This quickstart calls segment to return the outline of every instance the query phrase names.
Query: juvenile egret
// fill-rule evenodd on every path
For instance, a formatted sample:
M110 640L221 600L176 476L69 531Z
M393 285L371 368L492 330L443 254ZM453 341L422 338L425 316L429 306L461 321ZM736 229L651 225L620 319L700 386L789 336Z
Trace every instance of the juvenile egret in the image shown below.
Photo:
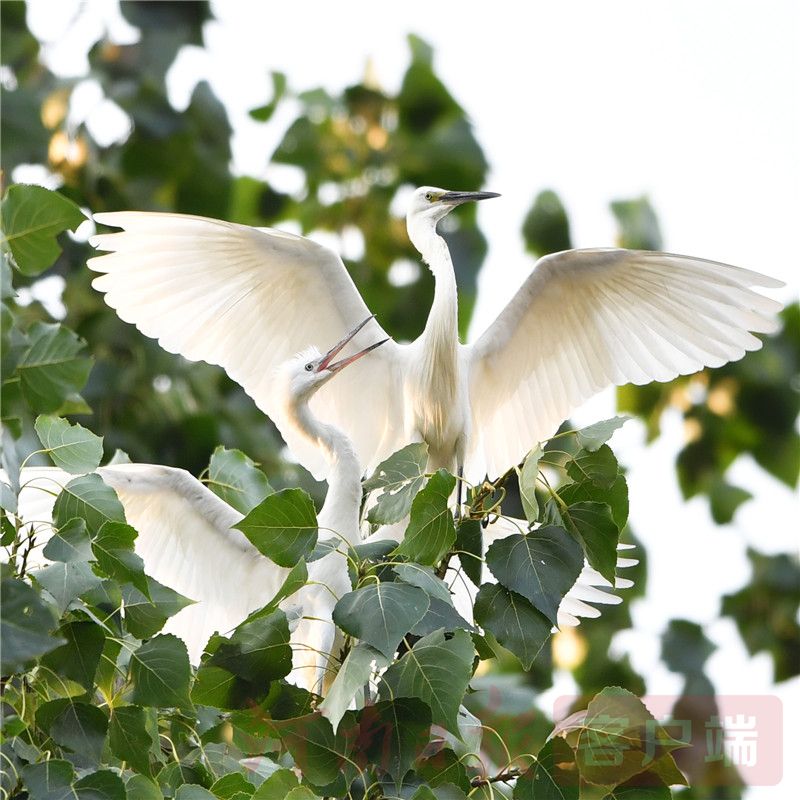
M123 506L127 521L139 531L134 547L143 560L147 574L197 602L172 617L163 628L185 640L192 662L198 663L205 643L214 631L228 632L274 596L289 572L260 554L244 535L233 528L243 517L183 469L147 464L120 464L98 468L97 473L115 490ZM300 606L303 615L292 635L293 679L307 688L319 690L334 643L335 628L331 616L337 598L351 589L346 558L346 547L360 542L361 468L350 440L335 428L316 419L307 406L312 396L336 374L382 344L381 340L338 362L333 360L369 320L365 320L323 356L316 348L309 348L281 366L274 378L289 422L323 452L330 465L326 500L318 515L319 528L342 538L344 547L308 564L309 583L285 603L289 606ZM21 472L20 518L37 529L40 544L51 532L52 509L57 494L74 476L54 467L26 467ZM33 563L42 565L41 551L34 556Z
M457 330L457 286L448 247L436 231L437 223L458 204L497 196L487 192L456 192L424 186L413 193L407 217L408 235L435 277L434 299L423 334L410 345L390 344L316 395L311 407L351 437L360 461L369 470L408 442L424 440L429 446L430 467L461 468L472 483L498 474L521 459L535 443L548 439L576 407L606 386L667 380L738 359L762 344L751 332L773 332L780 304L751 290L750 286L779 287L781 282L751 271L706 260L663 253L617 249L571 250L543 257L495 322L470 346L460 345ZM125 230L92 238L94 246L112 253L89 260L89 268L103 273L93 283L123 320L131 322L170 352L222 366L275 422L297 459L319 478L329 469L322 453L299 435L288 419L272 377L275 365L288 358L293 341L317 343L339 337L369 312L338 255L311 240L275 230L177 214L122 212L95 214L96 221ZM360 333L356 346L383 332L375 321Z

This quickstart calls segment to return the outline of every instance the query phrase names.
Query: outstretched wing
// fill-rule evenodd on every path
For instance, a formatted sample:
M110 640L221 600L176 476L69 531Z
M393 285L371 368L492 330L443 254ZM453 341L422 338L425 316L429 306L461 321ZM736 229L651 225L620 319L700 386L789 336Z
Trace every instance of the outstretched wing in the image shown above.
M288 571L261 555L239 531L230 528L243 517L221 500L187 472L175 468L144 464L121 464L100 468L96 471L116 492L123 506L128 523L139 531L134 548L143 560L146 574L196 602L171 617L163 630L177 635L186 642L193 663L197 663L209 636L216 631L227 632L274 596ZM22 470L19 516L37 530L37 547L32 563L39 567L47 562L40 552L52 532L50 523L54 501L60 492L75 476L53 467L31 467Z
M370 313L337 254L308 239L271 229L260 229L196 216L138 212L95 214L97 222L125 229L121 232L94 236L91 244L112 253L88 260L89 268L104 274L92 282L119 316L175 354L221 366L277 425L296 458L319 479L326 475L328 465L319 449L297 434L286 420L274 387L274 373L279 364L313 344L323 353ZM398 423L403 417L397 406L402 395L396 387L399 345L390 342L351 366L315 395L310 405L320 418L339 427L352 439L364 467L370 469L402 445ZM374 319L354 338L353 347L361 349L387 336Z
M496 320L469 350L472 432L464 473L471 481L498 474L519 461L533 445L550 437L576 407L607 386L662 381L741 358L745 352L761 348L761 341L749 332L774 332L780 304L747 288L751 286L778 287L783 283L757 273L716 262L665 253L616 249L569 250L544 257Z

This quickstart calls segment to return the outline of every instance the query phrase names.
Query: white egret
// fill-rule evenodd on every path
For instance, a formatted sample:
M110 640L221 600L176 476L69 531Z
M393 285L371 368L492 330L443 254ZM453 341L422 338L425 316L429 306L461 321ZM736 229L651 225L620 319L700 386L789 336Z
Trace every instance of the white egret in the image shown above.
M119 464L99 468L96 472L116 491L125 511L126 519L139 533L134 546L144 563L146 574L197 602L172 617L163 628L185 640L192 662L197 664L209 637L214 631L228 632L275 595L289 571L260 554L241 532L233 528L243 516L183 469L147 464ZM307 406L310 398L335 375L380 345L382 340L334 363L333 359L369 320L365 320L323 356L313 347L287 361L273 377L292 425L322 451L330 465L327 497L318 517L320 529L341 537L344 546L308 564L309 583L284 604L302 608L302 617L292 635L293 680L309 689L320 689L334 641L333 608L339 596L351 590L347 564L347 548L361 541L359 522L362 471L352 444L339 430L316 419ZM22 470L19 515L24 522L33 525L40 545L50 536L53 504L58 493L74 476L54 467L27 467ZM28 564L43 564L40 550Z
M448 247L436 231L437 223L457 204L497 196L487 192L455 192L424 186L413 193L407 219L408 234L435 277L434 301L422 335L410 345L392 343L315 396L312 407L351 438L361 462L368 469L410 441L427 441L433 467L461 468L472 483L498 474L521 459L535 443L548 439L577 406L607 386L667 380L738 359L762 344L751 332L773 332L780 304L751 290L750 286L779 287L779 281L748 270L688 256L619 249L572 250L543 257L512 300L472 346L460 345L457 330L457 286ZM95 214L96 221L125 230L92 238L94 246L112 253L89 260L90 268L104 274L93 281L122 319L132 323L171 352L222 366L275 422L298 460L320 479L329 469L322 453L298 434L285 414L272 374L296 341L322 342L337 338L369 312L338 255L308 239L279 231L178 214L122 212ZM376 321L361 332L357 347L381 331Z

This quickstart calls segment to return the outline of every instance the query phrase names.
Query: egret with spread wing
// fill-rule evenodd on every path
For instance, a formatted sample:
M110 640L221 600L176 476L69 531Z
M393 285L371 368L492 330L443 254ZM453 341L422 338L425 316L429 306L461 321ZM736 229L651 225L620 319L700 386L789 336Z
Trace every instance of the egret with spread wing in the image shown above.
M243 516L183 469L147 464L120 464L99 468L96 472L115 490L123 506L127 521L139 531L135 546L148 575L197 602L174 615L163 628L185 640L192 661L196 664L211 633L228 631L270 600L281 586L289 570L264 557L235 526ZM334 358L369 321L369 317L324 355L312 347L287 362L272 376L290 425L322 452L329 464L329 490L318 516L319 528L341 538L343 546L308 565L309 583L286 602L302 607L302 617L292 635L293 680L306 688L319 690L334 643L335 628L331 615L337 598L351 589L347 565L347 548L360 542L361 468L351 442L337 429L316 419L307 406L311 397L335 375L384 343L380 341L334 363ZM22 470L19 515L25 524L33 525L38 543L43 544L52 533L52 510L57 495L74 476L54 467L27 467ZM37 551L28 565L42 565L41 551Z
M498 196L487 192L456 192L424 186L414 192L407 218L408 235L435 276L434 300L422 335L410 345L391 343L316 395L311 406L351 438L362 465L369 469L410 441L427 441L431 468L461 469L473 483L517 463L535 443L548 439L577 406L607 386L667 380L738 359L762 345L754 334L774 331L779 304L751 290L751 286L778 287L782 283L752 271L692 257L621 249L570 250L544 257L492 325L471 346L460 345L457 329L457 287L449 250L435 227L457 204ZM311 240L275 230L175 214L121 212L95 215L96 221L125 230L93 237L93 245L111 253L90 260L89 267L103 273L93 283L119 315L172 352L222 366L275 422L298 460L320 479L329 470L322 453L294 430L271 376L275 366L290 356L293 341L320 343L339 337L369 312L338 255ZM356 347L383 333L375 321L360 332Z

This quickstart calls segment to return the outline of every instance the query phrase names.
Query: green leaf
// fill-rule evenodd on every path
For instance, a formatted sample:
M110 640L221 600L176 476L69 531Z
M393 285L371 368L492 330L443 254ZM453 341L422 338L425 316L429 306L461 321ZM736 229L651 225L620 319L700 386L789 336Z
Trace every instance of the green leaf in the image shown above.
M244 797L251 798L255 790L255 786L245 778L243 774L237 772L233 772L222 776L213 783L210 790L215 797L224 800L243 800Z
M36 582L49 592L55 601L62 614L76 598L97 587L102 583L101 579L94 573L87 562L75 561L67 563L58 562L31 573Z
M26 275L37 275L52 265L61 253L61 249L56 239L57 235L68 229L74 231L87 218L76 204L59 193L34 185L15 184L10 186L2 203L3 245L9 248L19 271Z
M255 684L264 684L288 675L291 670L291 649L289 645L290 636L287 618L283 610L277 610L265 616L252 618L239 625L228 640L222 637L218 647L208 663L212 666L222 667L230 672Z
M342 596L334 608L333 621L347 633L369 644L388 658L392 657L401 639L424 615L429 605L428 595L419 588L407 584L382 582L363 587Z
M134 775L127 781L126 788L128 800L133 800L134 797L137 800L163 800L163 795L157 783L153 780L143 775Z
M513 800L579 800L579 780L573 752L567 743L558 736L549 740L539 752L536 761L517 781L513 794Z
M558 608L564 596L575 582L583 567L583 552L578 542L562 528L547 524L527 534L512 534L496 541L488 548L486 559L489 569L502 585L524 597L556 625Z
M54 637L49 634L57 625L57 617L53 608L44 602L33 588L15 578L5 578L0 585L0 606L2 610L0 617L0 662L3 676L20 670L30 661L64 644L64 639Z
M400 784L413 763L426 747L430 738L431 710L426 703L415 697L400 697L393 700L386 700L367 706L362 710L360 719L359 742L363 744L363 752L371 766L375 766L389 774L396 783Z
M210 460L207 484L210 489L223 500L243 514L247 514L273 492L265 474L258 468L253 460L237 449L227 449L220 445L215 450Z
M710 508L715 523L719 525L730 523L739 507L753 496L750 492L720 479L715 481L709 492Z
M154 706L174 707L189 710L193 709L189 694L191 671L186 646L181 640L170 634L161 634L142 645L131 655L130 674L133 685L132 701L136 704Z
M598 422L576 431L575 434L578 442L581 447L588 451L593 452L597 451L612 435L628 421L631 417L623 415L624 416L616 416L610 419Z
M570 506L568 510L567 521L582 540L588 563L613 585L615 577L619 531L607 504L592 502L581 502Z
M495 637L498 642L517 656L525 669L530 669L535 659L551 635L552 623L524 597L496 584L484 584L480 589L475 601L474 612L476 622Z
M256 791L252 800L285 800L288 793L299 785L298 778L292 770L288 769L279 769L266 779Z
M42 444L55 465L72 474L79 474L93 471L99 466L103 453L102 439L78 424L71 425L66 419L50 415L39 415L35 422L35 430Z
M93 557L90 538L86 528L85 520L78 518L73 518L65 523L60 529L56 531L48 541L42 551L44 556L51 561L71 562L76 561L89 561Z
M475 653L471 638L467 632L459 630L447 641L443 631L438 631L421 639L383 674L379 692L379 699L395 699L401 697L418 697L431 708L432 721L459 737L457 719L458 711L472 673L472 664Z
M382 654L364 642L360 642L351 649L341 666L323 701L319 706L319 710L331 723L334 730L338 728L339 723L350 705L353 698L363 687L368 681L373 670L373 661L378 669L386 666L387 660Z
M379 465L372 476L364 484L364 491L369 492L380 490L376 503L368 512L368 520L374 524L393 524L398 522L409 514L413 500L423 485L428 457L427 443L422 442L408 445L395 453Z
M392 568L402 582L421 588L431 597L435 597L452 605L452 599L449 588L435 573L431 567L410 563L394 565Z
M36 713L36 724L47 730L51 738L59 745L81 755L95 763L100 761L108 727L108 720L105 713L98 707L81 702L76 702L71 699L57 699L39 706Z
M643 250L663 250L663 241L657 217L648 199L644 196L630 200L615 201L610 204L611 210L617 221L619 232L618 241L620 247Z
M300 590L308 582L308 573L307 566L305 561L299 561L289 572L286 576L283 583L275 595L266 606L250 615L249 619L270 614L277 610L280 603Z
M317 712L299 717L283 720L270 720L268 724L291 754L306 779L317 786L326 786L334 782L338 777L348 751L344 736L335 736L330 721Z
M194 602L146 575L149 598L131 584L123 584L122 589L125 629L136 638L143 639L148 638L160 631L167 619Z
M198 669L191 693L191 699L195 704L224 709L236 708L234 693L237 682L237 677L227 669L207 665L203 665Z
M151 765L150 753L156 741L152 737L147 721L147 713L144 708L136 705L116 706L112 712L108 733L111 752L119 759L128 763L133 769L142 774L153 777Z
M430 597L430 606L421 620L412 627L410 632L416 636L425 636L438 630L453 631L459 629L475 632L475 628L457 612L451 603L441 600L437 597Z
M455 548L461 565L465 573L476 586L480 585L483 565L483 529L479 520L471 519L462 519L457 527Z
M608 504L611 511L612 516L620 532L624 528L627 521L629 510L627 480L621 471L610 488L604 488L590 481L583 481L579 483L572 483L559 487L558 493L562 501L568 506L581 502L588 501Z
M526 457L522 467L518 474L520 497L525 515L528 522L533 523L537 521L539 513L539 507L535 492L538 475L538 467L540 459L544 454L541 448L537 445Z
M187 783L180 786L175 793L175 800L217 800L214 794L200 785Z
M309 555L315 546L317 539L318 524L313 502L307 493L300 489L285 489L266 497L261 503L250 511L245 518L234 527L242 531L258 550L279 565L285 567L292 567L301 559Z
M17 496L9 484L5 483L4 481L0 481L0 508L13 514L17 512Z
M73 784L79 800L126 800L127 796L125 784L116 772L105 768L85 776Z
M397 550L398 554L421 564L436 565L452 546L456 539L454 521L448 505L450 496L455 486L456 479L444 470L439 470L430 479L425 487L419 491L412 504L409 524L403 540Z
M415 771L420 778L434 788L448 783L456 786L463 791L468 791L472 788L463 763L453 750L449 748L443 748L429 757L419 760L415 766Z
M618 462L610 448L604 444L594 451L582 450L567 462L566 469L567 473L572 480L576 482L588 480L605 489L609 489L616 479L619 471Z
M528 251L539 257L572 248L571 242L568 217L559 197L551 190L543 190L536 197L532 206L523 223L522 232L526 247Z
M72 331L56 323L35 322L28 331L29 346L20 358L16 369L19 376L23 395L33 411L39 413L57 412L67 398L81 390L87 381L92 365L92 358L78 355L85 348L85 343Z
M83 686L87 691L91 689L105 642L105 634L99 625L90 621L74 621L65 623L57 632L67 642L42 657L42 663L55 672Z
M149 599L149 584L144 572L144 562L134 551L134 542L137 536L136 530L127 524L114 521L107 521L101 526L92 543L92 550L99 566L108 576L122 583L130 582Z
M59 529L76 517L85 520L88 531L92 535L97 533L105 522L110 520L125 523L126 519L123 507L113 489L104 483L98 474L87 474L73 479L66 485L56 499L53 510L53 520Z
M56 759L51 759L42 763L26 765L21 772L22 779L28 790L31 800L75 800L76 795L72 788L72 782L75 776L73 765L68 761Z

